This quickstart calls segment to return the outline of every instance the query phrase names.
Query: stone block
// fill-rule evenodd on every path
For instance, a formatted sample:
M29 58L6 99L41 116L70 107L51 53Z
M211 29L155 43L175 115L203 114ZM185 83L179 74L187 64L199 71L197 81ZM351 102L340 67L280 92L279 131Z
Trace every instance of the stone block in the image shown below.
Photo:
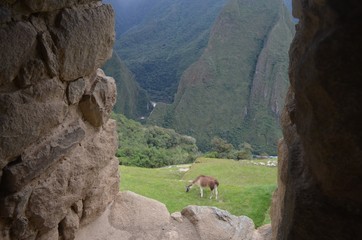
M77 80L69 83L67 90L67 95L68 101L70 104L74 104L78 103L81 99L85 91L85 82L83 78L81 78Z
M51 29L54 36L54 40L57 51L59 63L61 79L65 81L71 81L79 78L83 76L89 76L109 58L111 57L115 34L114 31L114 14L110 5L102 5L96 8L84 9L63 9L59 15L59 19L58 24Z
M75 123L62 130L62 132L58 135L53 136L52 139L44 141L30 149L21 156L19 163L9 164L3 171L2 188L10 192L15 192L20 190L36 177L37 177L51 165L62 157L84 138L86 132L80 126Z
M6 83L12 82L18 74L20 68L26 61L31 51L35 49L36 37L37 33L34 28L30 23L26 22L17 22L17 23L3 27L0 27L0 87Z
M59 231L59 235L63 237L64 240L74 240L76 231L78 230L79 226L79 218L77 214L71 209L69 209L67 214L64 219L60 222Z
M45 31L41 33L40 33L38 37L40 45L40 51L42 58L46 64L47 66L48 73L50 77L54 77L54 76L58 75L59 67L58 61L54 51L55 47L50 35L49 32Z
M12 94L0 94L0 167L2 168L6 166L10 161L14 161L23 151L33 143L38 140L41 135L49 133L50 129L54 128L63 121L68 110L67 106L63 100L54 98L53 92L56 95L60 94L63 95L61 85L54 84L50 81L50 86L48 83L39 85L39 88L35 87L31 89L27 89L23 91L18 91Z
M84 95L79 105L84 118L88 122L94 126L99 127L108 121L114 104L116 100L116 87L115 82L113 78L105 77L103 71L97 71L97 79L93 85L90 93Z

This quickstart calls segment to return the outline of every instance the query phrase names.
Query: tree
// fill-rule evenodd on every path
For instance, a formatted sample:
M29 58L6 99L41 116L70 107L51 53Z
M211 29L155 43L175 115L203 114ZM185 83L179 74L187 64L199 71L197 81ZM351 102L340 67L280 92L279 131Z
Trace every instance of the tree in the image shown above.
M234 149L233 145L229 143L225 140L221 138L217 137L214 137L211 141L212 149L218 153L218 157L226 157L230 152L234 150Z
M251 159L252 157L252 149L253 151L251 144L247 143L248 142L243 142L239 147L239 152L238 150L236 158L239 160L244 159Z

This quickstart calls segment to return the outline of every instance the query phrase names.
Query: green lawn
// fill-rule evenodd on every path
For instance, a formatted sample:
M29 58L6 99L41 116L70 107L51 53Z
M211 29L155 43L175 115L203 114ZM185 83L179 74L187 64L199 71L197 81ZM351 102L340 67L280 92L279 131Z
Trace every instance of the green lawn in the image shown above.
M269 160L238 161L223 159L200 158L192 165L173 166L164 168L152 169L134 167L120 166L121 176L121 191L129 190L164 203L167 207L170 213L180 211L185 207L189 205L214 206L226 210L235 215L245 215L253 219L256 227L271 222L268 213L271 202L272 193L276 187L276 180L277 168L258 165L252 163L265 163ZM185 187L189 181L201 174L215 176L221 184L218 189L219 193L219 200L209 199L210 194L210 190L204 191L204 198L200 198L198 187L192 188L189 193L185 193ZM187 172L182 172L181 169L191 167Z

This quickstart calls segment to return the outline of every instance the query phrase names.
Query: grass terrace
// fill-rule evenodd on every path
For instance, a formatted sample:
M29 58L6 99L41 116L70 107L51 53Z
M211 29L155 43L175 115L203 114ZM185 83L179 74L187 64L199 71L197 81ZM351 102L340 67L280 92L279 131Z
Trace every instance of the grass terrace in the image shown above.
M272 194L276 187L277 172L276 159L250 160L235 161L228 159L198 158L194 164L172 166L161 168L152 169L126 166L120 166L121 176L121 191L129 190L144 196L155 199L165 204L170 213L180 211L185 207L189 205L214 206L228 211L234 215L246 215L252 219L257 227L270 222L269 212L271 203ZM185 193L185 186L200 174L215 176L221 184L218 189L219 193L219 200L209 199L210 193L209 189L204 192L204 198L200 198L198 187L192 188L189 193Z

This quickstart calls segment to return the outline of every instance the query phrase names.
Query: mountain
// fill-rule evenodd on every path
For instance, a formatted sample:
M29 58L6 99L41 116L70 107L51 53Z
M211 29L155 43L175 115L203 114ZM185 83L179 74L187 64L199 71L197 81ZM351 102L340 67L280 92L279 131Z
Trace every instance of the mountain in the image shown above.
M109 0L108 2L112 4L116 13L116 24L117 40L114 48L117 53L134 75L141 88L146 89L152 101L171 103L177 90L179 81L184 70L197 60L201 55L208 42L210 30L214 22L227 0L119 0Z
M157 4L161 4L161 0L104 0L105 3L111 4L115 11L116 27L115 25L116 31L117 39L124 33L131 28L138 25L143 23L145 20L150 18L150 14L153 8L156 9Z
M210 140L217 135L235 145L245 142L251 143L257 153L265 151L275 155L277 142L281 135L279 124L279 114L282 108L288 85L288 50L294 32L289 13L281 0L256 1L252 0L229 0L222 10L211 30L207 46L198 60L190 66L183 72L173 104L159 103L151 114L148 122L170 128L174 128L178 132L195 137L201 150L206 150L210 148Z
M102 68L106 74L106 75L111 76L115 79L117 88L117 97L116 104L112 110L118 113L122 113L129 118L134 119L138 119L148 115L152 109L148 95L146 91L142 89L136 81L133 75L126 65L119 57L116 52L113 51L112 58L108 60Z

